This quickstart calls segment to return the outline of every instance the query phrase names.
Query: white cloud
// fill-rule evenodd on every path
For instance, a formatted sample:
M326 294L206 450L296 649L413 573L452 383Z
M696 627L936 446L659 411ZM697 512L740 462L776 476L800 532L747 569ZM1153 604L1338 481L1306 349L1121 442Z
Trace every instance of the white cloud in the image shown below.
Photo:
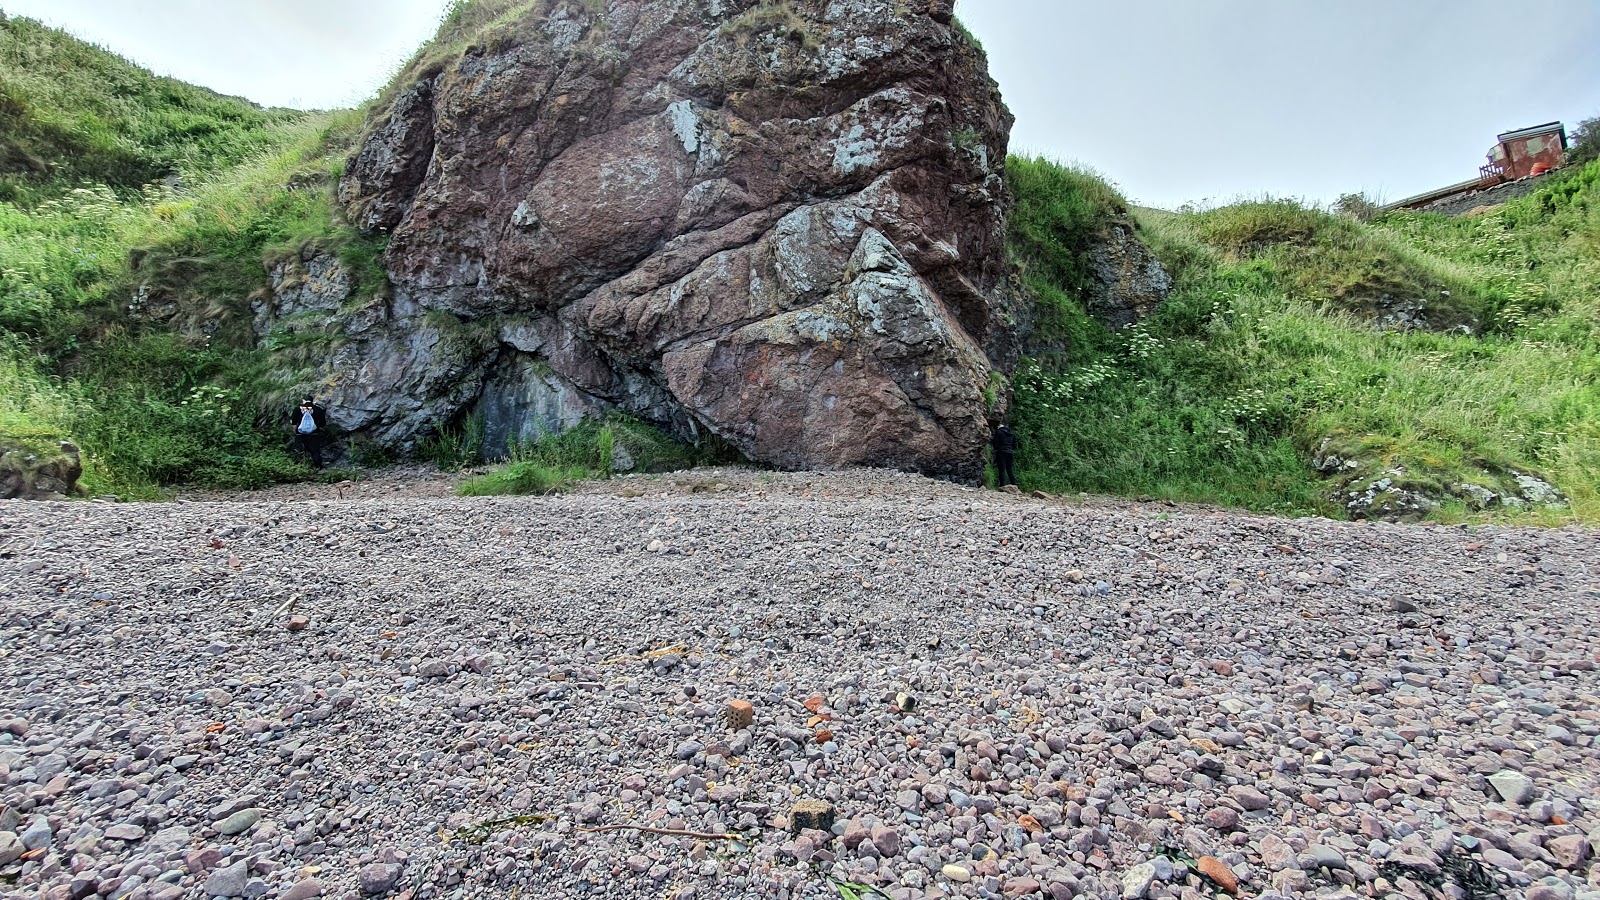
M327 108L351 105L372 94L434 30L445 0L141 0L0 0L5 13L39 19L117 52L157 72L271 106Z

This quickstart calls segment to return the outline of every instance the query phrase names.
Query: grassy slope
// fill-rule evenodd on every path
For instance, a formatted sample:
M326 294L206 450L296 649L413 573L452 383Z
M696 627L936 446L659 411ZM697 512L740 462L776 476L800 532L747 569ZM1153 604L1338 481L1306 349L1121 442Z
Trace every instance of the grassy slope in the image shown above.
M1385 466L1403 466L1416 482L1474 482L1497 488L1497 470L1510 467L1543 474L1569 494L1578 518L1600 522L1600 296L1600 187L1600 169L1593 165L1487 216L1456 220L1421 214L1392 214L1368 226L1279 202L1249 203L1201 213L1140 213L1146 237L1176 276L1177 290L1157 316L1116 335L1091 325L1047 371L1034 367L1018 376L1017 417L1026 445L1023 480L1033 487L1216 502L1278 512L1341 514L1309 460L1325 444ZM1478 335L1382 332L1357 314L1385 290L1423 294L1482 324ZM1024 251L1030 285L1041 276L1036 253ZM1449 505L1438 517L1458 518L1465 510ZM1013 178L1026 204L1029 183ZM1014 233L1013 246L1027 248L1027 239Z
M270 126L299 119L303 114L285 110L265 110L239 98L228 97L169 78L158 77L116 55L29 20L0 16L0 199L30 205L85 181L110 186L124 193L136 193L145 185L176 174L216 171L245 160L270 145Z
M176 480L242 486L307 475L289 457L278 434L261 427L296 384L294 368L251 347L249 297L268 282L264 262L316 240L339 249L373 283L383 280L372 264L378 251L338 223L331 193L361 113L274 113L153 75L119 58L23 19L0 22L0 67L8 104L22 97L28 115L4 119L0 143L13 150L1 177L12 199L0 204L0 443L38 445L65 437L87 450L89 490L151 497ZM126 305L140 288L179 312L171 321L144 322L128 315ZM139 180L179 175L180 186ZM23 160L16 148L48 163L43 169Z

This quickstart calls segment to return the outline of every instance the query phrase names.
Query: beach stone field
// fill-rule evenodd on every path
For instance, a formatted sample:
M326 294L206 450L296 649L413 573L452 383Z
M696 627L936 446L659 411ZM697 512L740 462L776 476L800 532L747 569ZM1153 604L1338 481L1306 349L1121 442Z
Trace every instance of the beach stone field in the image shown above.
M1369 897L1600 900L1600 536L1591 530L1397 525L1278 519L1196 507L1001 494L892 473L783 474L721 469L615 479L549 498L456 499L439 477L412 476L145 504L0 502L0 896L7 898L349 897L456 898L1034 898Z

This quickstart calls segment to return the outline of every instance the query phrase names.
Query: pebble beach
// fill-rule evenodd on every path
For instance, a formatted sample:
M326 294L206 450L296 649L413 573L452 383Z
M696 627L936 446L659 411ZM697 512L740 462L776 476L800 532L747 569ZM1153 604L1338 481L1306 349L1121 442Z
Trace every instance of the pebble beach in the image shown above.
M311 898L1056 898L1369 897L1600 900L1600 535L1589 529L1417 526L1280 519L1205 508L999 494L888 472L787 474L722 469L622 478L542 498L454 498L447 480L420 476L146 504L0 502L0 898L175 900L182 897Z

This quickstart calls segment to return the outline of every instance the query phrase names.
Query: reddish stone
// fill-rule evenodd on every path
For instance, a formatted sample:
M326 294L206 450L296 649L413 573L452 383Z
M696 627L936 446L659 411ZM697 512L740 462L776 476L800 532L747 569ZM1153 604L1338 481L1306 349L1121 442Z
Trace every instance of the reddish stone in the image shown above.
M1208 879L1222 890L1230 894L1236 894L1238 889L1238 879L1230 869L1214 856L1203 856L1197 862L1197 869L1201 875Z

